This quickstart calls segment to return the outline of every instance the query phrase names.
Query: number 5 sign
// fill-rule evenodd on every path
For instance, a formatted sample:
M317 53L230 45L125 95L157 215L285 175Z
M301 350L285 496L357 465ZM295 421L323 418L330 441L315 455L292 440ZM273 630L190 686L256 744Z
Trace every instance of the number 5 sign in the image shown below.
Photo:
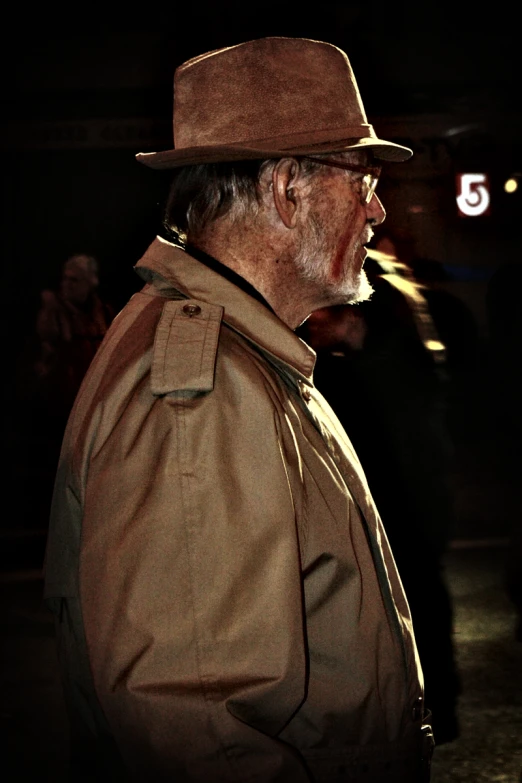
M458 210L460 216L478 216L490 214L490 195L489 180L487 174L475 173L466 173L462 174L457 174L457 196L456 198Z

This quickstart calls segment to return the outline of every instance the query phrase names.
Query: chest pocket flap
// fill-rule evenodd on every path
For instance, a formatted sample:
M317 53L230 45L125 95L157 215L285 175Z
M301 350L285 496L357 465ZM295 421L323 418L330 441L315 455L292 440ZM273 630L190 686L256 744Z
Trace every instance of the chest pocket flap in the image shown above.
M151 374L152 394L161 395L176 391L209 391L213 389L215 366L223 307L192 299L186 300L169 300L164 306L155 336Z

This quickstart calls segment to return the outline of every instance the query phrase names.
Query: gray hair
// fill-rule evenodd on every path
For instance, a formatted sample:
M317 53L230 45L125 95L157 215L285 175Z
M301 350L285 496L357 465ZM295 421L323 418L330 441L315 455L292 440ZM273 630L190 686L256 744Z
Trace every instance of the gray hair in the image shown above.
M194 240L215 220L226 215L233 220L244 218L249 214L255 215L260 205L260 177L268 167L276 165L276 159L190 165L177 169L172 178L163 219L163 226L176 242L183 244ZM299 158L302 176L308 176L321 167L319 163Z

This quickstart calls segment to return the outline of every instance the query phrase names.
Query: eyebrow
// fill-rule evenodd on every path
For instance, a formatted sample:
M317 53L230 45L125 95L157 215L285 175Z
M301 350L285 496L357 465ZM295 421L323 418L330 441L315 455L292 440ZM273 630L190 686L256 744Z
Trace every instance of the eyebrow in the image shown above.
M325 166L329 166L343 170L357 172L359 169L361 173L369 173L379 177L383 167L371 164L351 161L345 159L337 160L329 155L321 157L319 156L307 155L302 157L304 158ZM332 153L339 155L342 153Z

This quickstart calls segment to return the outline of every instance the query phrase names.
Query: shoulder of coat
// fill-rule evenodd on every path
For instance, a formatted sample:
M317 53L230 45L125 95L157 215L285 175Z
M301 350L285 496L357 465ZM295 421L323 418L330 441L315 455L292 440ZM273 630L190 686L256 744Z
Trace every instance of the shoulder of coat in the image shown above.
M155 335L151 373L151 381L152 393L158 396L178 391L207 392L213 389L216 359L223 311L223 307L194 299L168 300L164 305Z

